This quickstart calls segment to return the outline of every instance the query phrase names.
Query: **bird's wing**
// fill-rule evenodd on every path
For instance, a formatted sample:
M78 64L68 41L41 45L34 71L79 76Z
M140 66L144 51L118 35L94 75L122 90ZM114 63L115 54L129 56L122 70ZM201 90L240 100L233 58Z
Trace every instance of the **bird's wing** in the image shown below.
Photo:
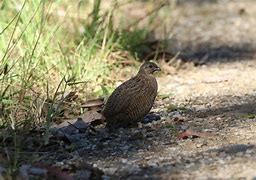
M142 92L143 84L142 79L138 76L136 76L125 82L116 88L107 101L105 108L103 110L105 116L110 117L114 116L121 112L125 112L125 111L129 105L132 101L133 97L135 97Z

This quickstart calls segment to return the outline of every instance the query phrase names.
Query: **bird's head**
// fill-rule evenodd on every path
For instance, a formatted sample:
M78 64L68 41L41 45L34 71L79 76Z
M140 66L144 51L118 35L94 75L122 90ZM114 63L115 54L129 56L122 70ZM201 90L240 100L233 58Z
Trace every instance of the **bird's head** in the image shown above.
M140 68L139 73L148 74L150 74L148 75L152 74L157 71L161 71L161 70L155 63L151 62L146 62L142 64Z

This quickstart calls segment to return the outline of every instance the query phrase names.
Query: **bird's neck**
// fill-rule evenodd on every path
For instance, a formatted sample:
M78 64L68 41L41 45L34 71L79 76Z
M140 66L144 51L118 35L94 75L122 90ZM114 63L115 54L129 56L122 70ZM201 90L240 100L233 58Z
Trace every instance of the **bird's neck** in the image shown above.
M137 75L138 75L147 79L153 79L151 78L155 79L154 75L152 74L147 74L147 73L143 71L139 71Z

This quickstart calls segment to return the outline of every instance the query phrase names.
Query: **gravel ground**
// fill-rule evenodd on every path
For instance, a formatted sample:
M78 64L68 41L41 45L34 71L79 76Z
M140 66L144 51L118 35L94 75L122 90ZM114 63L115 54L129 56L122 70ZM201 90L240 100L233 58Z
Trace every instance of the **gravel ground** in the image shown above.
M61 141L57 141L50 145L47 153L42 152L38 155L43 163L47 163L54 166L58 166L71 172L76 169L75 179L85 179L90 176L97 180L104 171L103 179L256 179L256 173L256 58L256 2L252 0L240 1L214 0L202 1L204 0L179 1L173 12L171 31L168 50L172 54L181 53L178 57L184 64L178 69L169 67L172 71L165 72L158 77L159 89L159 94L151 114L145 123L140 123L137 128L119 129L113 133L107 131L102 125L89 133L82 133L69 138L74 143L67 144ZM75 165L83 162L91 164L101 171L96 170L88 165L83 165L82 170ZM64 173L48 167L48 172L50 170L60 177ZM23 172L27 172L28 167L23 165ZM184 133L190 133L186 139ZM61 145L62 149L53 149ZM161 67L166 70L166 63ZM160 33L158 38L162 39Z
M164 75L158 78L159 86L159 97L153 111L161 116L161 120L140 124L138 128L121 129L114 133L108 133L104 128L100 128L98 132L79 143L80 149L76 154L106 173L105 178L122 179L185 179L242 178L249 179L256 178L256 120L255 116L256 112L256 60L255 56L256 24L256 1L213 1L209 3L201 1L194 4L184 2L177 6L174 12L176 19L175 27L172 27L174 32L170 40L170 52L181 52L181 58L187 61L198 61L205 65L193 66L176 71L173 75ZM194 132L201 132L198 138L177 139L181 132L188 129Z
M168 179L173 178L196 179L200 178L204 179L215 178L251 178L256 177L256 133L256 120L254 116L256 107L255 101L256 97L255 84L256 70L254 61L242 61L244 62L226 63L218 65L211 65L204 67L197 67L190 71L185 70L180 72L175 75L159 78L160 89L160 93L165 93L172 92L172 96L163 100L159 99L153 111L157 114L161 114L161 120L155 121L151 123L142 123L138 128L122 129L113 134L109 133L103 128L86 140L78 143L83 147L79 150L79 156L105 172L108 177L123 179ZM180 132L185 129L189 129L194 131L204 133L200 138L176 139ZM176 110L170 108L169 104L175 104ZM228 74L223 80L223 74ZM178 119L179 123L175 123Z

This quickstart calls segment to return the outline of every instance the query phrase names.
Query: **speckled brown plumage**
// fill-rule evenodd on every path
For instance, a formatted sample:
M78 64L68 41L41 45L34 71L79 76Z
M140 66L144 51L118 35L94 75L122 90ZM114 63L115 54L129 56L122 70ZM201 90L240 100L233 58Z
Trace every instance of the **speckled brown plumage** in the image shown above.
M111 128L121 127L125 127L131 125L137 124L137 122L141 120L149 112L153 105L157 92L158 87L156 79L153 75L154 71L159 71L160 69L155 63L151 62L146 62L141 66L139 71L136 76L123 83L115 89L107 101L103 110L102 113L105 117L107 122L107 126Z

